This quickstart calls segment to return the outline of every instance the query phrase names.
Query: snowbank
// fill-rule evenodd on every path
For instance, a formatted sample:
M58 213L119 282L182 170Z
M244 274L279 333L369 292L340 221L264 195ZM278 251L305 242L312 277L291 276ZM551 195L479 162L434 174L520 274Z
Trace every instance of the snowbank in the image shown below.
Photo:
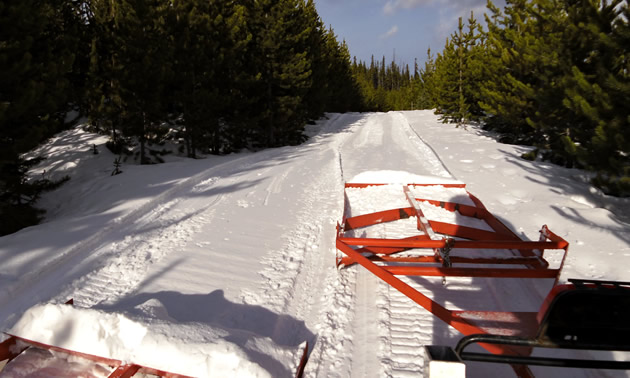
M141 365L160 370L197 377L212 376L267 377L271 374L253 361L240 346L228 340L232 335L227 330L205 326L178 324L142 323L119 313L111 313L90 309L78 308L68 305L45 304L36 306L27 311L9 332L22 338L79 352ZM177 339L176 334L196 334L197 342L183 342ZM264 349L279 348L271 344L271 340L257 340L258 343L267 344ZM285 353L285 357L293 357L291 353Z

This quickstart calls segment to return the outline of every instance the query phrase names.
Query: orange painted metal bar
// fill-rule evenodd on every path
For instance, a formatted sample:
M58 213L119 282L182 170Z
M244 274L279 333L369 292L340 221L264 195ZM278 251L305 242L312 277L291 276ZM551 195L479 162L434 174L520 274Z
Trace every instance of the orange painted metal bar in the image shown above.
M458 212L463 215L480 219L484 219L482 218L490 213L486 209L458 203L445 201L441 201L422 198L416 198L416 200L422 202L426 202L434 206L439 207L451 212Z
M414 198L408 186L404 186L403 191L408 201L411 205L416 214L417 220L417 228L424 233L422 234L428 235L430 239L434 239L435 235L433 230L430 225L429 222L422 211L418 203ZM436 255L438 252L436 249Z
M370 261L385 262L402 262L425 263L442 263L441 257L435 255L427 256L404 257L384 255L384 256L370 255L372 256L366 256ZM355 261L351 257L345 256L338 260L338 265L349 266L355 264ZM358 252L360 250L355 250Z
M447 188L465 188L467 184L457 183L447 183L439 184L441 183L427 184L422 184L410 183L406 186L441 186ZM393 185L386 183L346 183L344 188L365 188L371 186L378 186ZM406 184L401 184L404 185Z
M451 256L450 259L453 264L457 263L464 264L476 264L499 265L526 265L539 262L537 257L488 258L470 258L454 256ZM428 256L406 256L402 257L396 256L374 256L366 256L370 261L385 262L425 263L442 263L442 259L434 255ZM349 257L344 257L340 259L340 263L346 266L354 264L354 261Z
M356 250L357 252L362 253L380 254L389 255L396 253L403 252L413 248L407 248L385 247L365 247ZM430 240L427 235L418 235L410 237L401 239L399 240Z
M503 241L499 240L491 241L478 241L456 240L452 242L452 249L513 249L526 250L563 249L568 246L568 242L564 241L548 241L544 242L526 241ZM368 238L357 238L339 237L338 240L348 245L360 246L379 247L419 248L445 248L448 244L447 240L414 240L392 239Z
M464 335L468 335L482 333L486 333L483 329L477 326L467 319L449 310L435 302L412 287L377 265L370 261L365 257L338 239L336 242L336 247L351 258L381 279L439 318L446 323L452 326ZM514 353L520 353L512 348L500 345L484 344L479 344L491 353L498 354L502 354L507 352Z
M568 253L568 249L569 245L565 240L548 229L547 225L543 225L541 232L541 238L545 238L550 240L554 242L562 243L563 242L567 244L563 247L565 251L564 255L562 258L559 269L561 270L564 266ZM559 278L559 274L554 283L554 287L558 283L560 276ZM544 250L543 253L544 255Z
M0 344L0 361L3 361L8 359L12 359L19 354L14 349L15 346L17 342L17 340L15 337L11 336L6 340L1 343Z
M425 184L409 183L411 184L407 184L407 186L419 186L423 187L436 186L441 186L447 188L465 188L467 184L459 183L423 183Z
M510 230L484 207L477 207L451 202L433 200L421 198L417 198L418 201L426 202L437 207L441 207L448 211L454 212L456 211L465 216L472 217L483 220L498 234L505 238L516 240L522 240ZM466 192L471 196L471 193Z
M389 222L409 218L416 215L415 210L411 207L403 208L387 210L353 217L345 219L344 226L344 231L347 231L377 224Z
M430 226L435 232L451 236L464 238L472 240L505 240L505 236L501 234L492 231L482 230L477 228L436 221L429 221Z
M304 372L305 366L308 360L308 353L309 345L307 341L301 358L297 368L295 378L302 378Z
M112 372L108 377L109 378L129 378L135 375L141 368L141 366L137 365L121 365Z
M369 184L359 183L346 183L345 186L345 188L365 188L371 186L382 186L387 185L389 184L381 183L373 183Z
M403 191L408 201L414 209L416 213L417 219L417 228L421 231L431 239L434 240L438 238L428 220L425 216L418 202L414 197L411 191L410 186L404 186ZM448 262L444 259L439 248L433 248L434 255L438 258L444 263Z
M559 269L520 269L508 268L504 269L490 268L470 268L448 267L405 266L382 266L381 268L390 273L395 275L416 276L429 276L452 277L482 277L505 278L556 278L559 273Z
M554 242L563 242L567 244L566 246L568 249L568 243L562 238L556 234L551 231L545 224L542 228L541 232L543 236L550 240Z
M501 241L505 241L506 237L510 240L521 242L523 241L515 236L513 237L509 235L464 226L460 226L448 223L430 221L432 228L437 232L447 235L480 241L482 240L487 241L492 240ZM530 262L532 268L548 267L548 263L542 257L535 253L530 252L529 250L521 249L520 252L522 256L534 258Z

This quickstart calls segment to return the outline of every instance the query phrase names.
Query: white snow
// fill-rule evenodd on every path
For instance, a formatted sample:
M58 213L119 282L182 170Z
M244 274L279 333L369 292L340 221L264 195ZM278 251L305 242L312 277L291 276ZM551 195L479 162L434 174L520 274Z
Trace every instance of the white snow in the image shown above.
M120 313L109 313L97 310L78 308L68 305L45 304L36 306L28 310L9 332L24 338L66 349L106 358L129 362L164 371L191 376L208 376L219 375L259 377L272 376L267 372L249 360L243 350L230 339L230 334L217 328L195 327L171 323L166 327L159 323L145 324L135 321ZM196 341L188 339L185 343L176 336L193 332ZM287 361L288 366L292 361Z
M347 190L354 214L409 206L399 184L462 183L496 216L525 240L537 240L540 227L544 224L571 244L561 279L580 278L630 281L630 200L607 197L588 183L588 173L519 158L528 147L501 144L478 127L457 128L439 123L430 111L408 112L331 115L308 129L311 139L302 145L193 160L167 155L167 163L143 167L125 161L122 175L110 176L115 158L104 146L107 138L77 129L64 132L31 154L43 153L49 157L30 173L55 179L69 174L71 180L54 192L44 195L41 202L48 212L45 222L0 239L0 330L58 346L194 376L293 376L306 340L311 347L305 377L386 376L422 376L425 366L422 345L454 345L462 335L359 266L336 270L335 226L344 213L344 182L396 184ZM472 310L537 311L554 280L483 279L453 278L443 287L439 278L404 278L406 282L448 308ZM467 202L463 189L414 186L416 196L446 201ZM537 376L626 376L626 372L533 368ZM466 363L467 376L512 376L509 365ZM400 230L384 223L368 231L375 236L404 237L406 232L417 232L414 218ZM452 221L453 214L421 202L428 219ZM588 352L575 352L573 358L588 356ZM60 304L73 297L75 306ZM92 154L94 144L100 153Z

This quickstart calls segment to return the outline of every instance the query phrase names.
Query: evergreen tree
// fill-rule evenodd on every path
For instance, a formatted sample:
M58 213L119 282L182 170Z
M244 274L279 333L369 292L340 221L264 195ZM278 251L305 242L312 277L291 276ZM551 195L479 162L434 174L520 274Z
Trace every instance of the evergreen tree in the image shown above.
M630 148L630 111L627 106L630 96L630 81L628 51L630 44L630 35L628 25L628 4L620 1L605 2L585 1L566 2L565 9L568 16L568 25L564 31L563 43L567 44L567 51L575 57L571 60L570 71L565 74L561 82L565 95L562 102L567 112L572 115L571 122L562 140L565 154L577 160L581 164L599 173L595 182L607 192L619 195L630 196L630 159L628 155Z
M566 15L562 10L560 3L554 0L541 0L529 1L519 0L507 7L505 16L489 3L494 15L489 24L488 40L490 57L487 66L495 70L491 78L485 81L482 87L483 101L481 105L489 113L496 116L488 121L492 127L515 137L511 140L535 144L547 149L552 148L559 135L564 134L570 121L567 114L563 114L561 103L563 95L559 79L566 67L570 67L569 55L563 42L563 31L567 26Z
M77 15L73 3L59 0L37 1L30 0L18 1L0 1L0 98L0 224L5 225L0 230L1 234L10 233L24 226L37 222L40 213L32 208L41 188L41 183L28 181L25 175L29 163L23 160L20 155L39 144L43 140L63 128L72 86L69 74L72 70L77 49L77 39L72 34Z
M528 114L531 114L531 86L529 82L535 79L528 65L532 63L520 58L520 48L533 37L527 32L531 27L527 13L529 5L523 0L519 0L511 3L505 10L505 14L489 0L488 7L493 14L485 17L488 27L488 51L486 65L492 72L492 76L481 87L483 100L481 106L491 117L486 120L488 127L511 136L510 141L517 141L526 142L532 140L531 129L526 120Z
M332 84L328 79L329 71L328 58L326 52L329 35L326 30L322 21L317 13L314 1L308 0L305 5L304 10L304 24L309 28L305 46L308 52L308 58L311 62L311 84L304 98L307 108L307 116L309 120L318 119L327 110L329 110L332 103L329 85Z
M292 0L262 0L254 3L252 18L252 55L253 83L252 92L258 94L253 116L258 120L262 133L258 138L264 146L273 146L303 142L303 129L307 116L307 108L303 102L311 85L311 65L305 45L311 30L304 25L301 15L304 10L304 1Z
M349 49L345 41L339 43L331 26L327 34L325 52L327 58L328 74L327 80L329 89L328 110L334 112L345 112L351 110L361 110L362 106L362 96L359 91L356 77L354 75L352 67Z
M487 80L487 71L485 70L486 38L486 34L481 26L477 21L472 11L467 21L468 30L465 37L468 46L465 64L465 79L463 85L463 92L468 110L467 118L472 121L478 121L483 117L484 113L479 103L482 99L481 94L481 83Z
M484 67L488 78L483 81L483 107L489 116L487 125L508 135L509 140L535 144L544 158L563 165L585 167L598 172L597 184L608 192L626 195L630 194L628 175L628 112L626 104L628 100L628 53L627 18L620 15L627 11L627 2L617 1L608 2L597 0L521 0L510 2L503 15L491 2L488 6L494 15L487 17L489 28Z
M176 0L174 4L173 18L170 32L173 37L174 52L173 73L173 101L182 113L185 127L185 139L188 156L195 158L197 149L206 149L213 153L221 153L233 147L235 143L221 126L222 120L229 119L236 100L230 89L236 79L235 71L242 67L238 57L242 54L250 38L244 21L245 7L223 0L211 2L196 0Z
M420 74L421 84L422 85L420 101L421 106L419 107L422 109L432 109L436 107L436 96L437 92L434 74L435 70L435 62L430 48L428 48L427 53L427 59L424 68Z
M122 101L120 93L120 79L118 73L121 69L118 59L117 30L114 11L116 4L113 0L94 1L90 7L89 20L91 43L90 41L89 63L87 75L86 103L85 110L92 126L98 131L111 131L111 140L110 147L114 153L120 153L123 145L116 128L120 127L122 108Z
M170 63L169 38L165 31L166 12L170 9L170 2L166 0L115 0L114 19L117 32L115 36L118 50L116 75L120 84L120 95L123 112L122 127L126 135L137 137L140 144L139 159L142 165L150 161L147 155L146 145L157 139L165 130L160 126L166 118L166 106L165 85Z
M445 121L452 121L459 124L478 118L481 112L477 102L479 98L479 84L482 72L481 68L482 46L482 31L472 13L468 21L468 31L465 31L463 20L459 17L458 29L447 41L444 49L435 62L435 74L437 79L434 83L432 89L434 94L438 113L442 114Z
M437 54L435 63L434 80L434 95L436 107L436 112L443 115L444 121L453 121L452 115L457 114L458 96L457 52L456 47L453 42L449 37L446 41L443 51Z
M16 225L35 221L38 213L28 210L42 188L26 181L25 172L32 163L21 160L20 155L62 128L68 108L81 109L95 129L112 133L111 149L119 154L129 141L138 140L140 163L148 163L147 145L160 140L167 128L165 124L177 120L182 124L188 155L196 158L196 151L223 153L251 145L275 146L302 142L305 121L319 117L326 111L360 110L364 106L346 42L338 42L332 30L326 30L317 14L313 0L245 0L240 2L188 0L0 0L0 124L0 215L20 213L26 221L17 220ZM379 73L392 87L401 88L406 73L393 65L387 74L384 63Z

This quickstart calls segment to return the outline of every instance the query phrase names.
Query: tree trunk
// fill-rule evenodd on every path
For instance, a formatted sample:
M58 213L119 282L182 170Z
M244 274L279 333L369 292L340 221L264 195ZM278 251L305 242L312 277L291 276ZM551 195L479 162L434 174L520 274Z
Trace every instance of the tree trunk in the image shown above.
M146 121L146 115L144 111L142 114L142 131L140 137L140 161L141 165L147 163L146 159L145 158L145 141Z

